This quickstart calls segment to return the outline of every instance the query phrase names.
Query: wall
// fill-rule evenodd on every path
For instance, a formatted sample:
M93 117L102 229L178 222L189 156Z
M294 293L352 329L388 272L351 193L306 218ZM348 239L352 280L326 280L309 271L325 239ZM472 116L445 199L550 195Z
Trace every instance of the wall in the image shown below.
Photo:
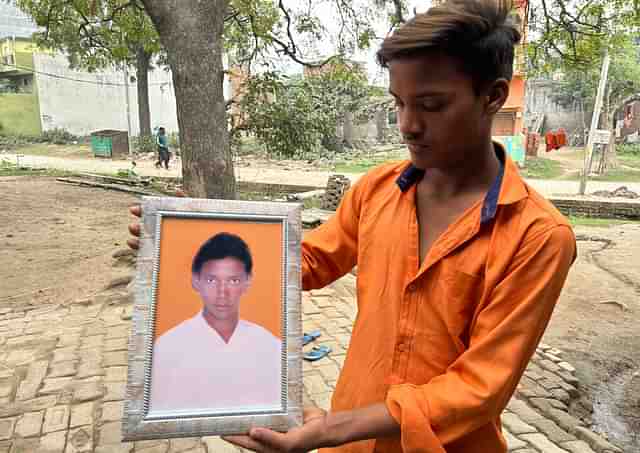
M0 124L2 133L9 134L17 134L35 136L40 135L41 131L37 98L34 93L8 93L6 94L0 94Z
M621 201L589 200L564 198L551 198L550 200L560 212L566 215L583 216L601 218L614 218L640 220L640 202L634 201L625 202Z
M545 114L545 120L542 132L563 128L567 131L568 135L579 135L583 134L583 114L579 108L579 104L577 99L573 107L567 109L554 101L553 94L560 82L544 79L536 79L527 81L527 86L525 100L525 119L534 117L534 114ZM584 124L589 128L590 120L590 106L584 106L586 110L584 113Z
M37 72L37 84L43 130L62 128L76 135L87 135L96 130L107 129L127 130L126 97L122 71L110 70L91 73L69 69L66 57L60 54L52 55L39 52L34 54L34 65ZM168 132L178 132L175 98L171 74L163 69L157 69L149 73L149 90L151 117L151 127L164 126ZM139 135L137 98L137 89L135 83L129 83L130 109L132 135ZM130 75L136 74L131 70Z

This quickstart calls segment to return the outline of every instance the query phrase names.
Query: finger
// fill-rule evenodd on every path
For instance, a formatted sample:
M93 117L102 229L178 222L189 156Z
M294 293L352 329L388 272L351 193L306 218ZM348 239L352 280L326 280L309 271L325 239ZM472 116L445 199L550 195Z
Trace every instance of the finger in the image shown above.
M139 250L139 240L137 239L129 239L127 240L127 244L131 249L135 250Z
M270 447L276 451L287 451L287 439L286 434L281 433L267 429L263 428L255 428L250 431L250 437L255 441L260 444L265 446Z
M135 236L140 237L141 232L140 225L139 223L133 223L135 224L130 224L128 225L128 229L131 234Z
M138 204L136 204L129 207L129 210L131 214L137 217L141 217L142 213L142 207Z
M255 452L263 452L267 451L263 445L248 436L222 436L221 438L225 441L242 448L248 449Z

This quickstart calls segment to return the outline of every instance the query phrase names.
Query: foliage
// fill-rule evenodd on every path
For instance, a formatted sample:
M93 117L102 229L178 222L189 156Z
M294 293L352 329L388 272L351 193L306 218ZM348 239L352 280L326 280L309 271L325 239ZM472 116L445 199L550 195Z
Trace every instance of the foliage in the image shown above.
M156 144L155 137L151 136L145 136L139 135L141 136L136 136L132 137L132 143L133 149L135 153L148 153L156 151Z
M17 6L32 16L37 25L44 27L44 31L34 34L37 43L43 47L66 52L72 67L82 67L92 71L114 64L133 65L138 51L142 50L150 55L160 52L159 38L150 20L137 0L126 2L118 0L75 0L71 2L62 2L58 0L16 0Z
M249 79L245 87L246 91L241 102L241 110L246 113L246 119L241 127L253 133L267 148L271 153L287 157L300 156L315 153L323 146L328 149L340 147L341 143L336 136L337 127L346 112L356 112L365 102L372 92L366 82L366 77L347 62L342 61L316 73L311 73L304 77L288 77L271 71Z
M59 145L63 145L67 144L78 143L80 140L80 138L72 134L68 131L62 128L55 128L43 132L41 138L42 136L42 141Z
M640 144L622 144L617 146L617 151L620 155L625 156L635 156L640 157Z

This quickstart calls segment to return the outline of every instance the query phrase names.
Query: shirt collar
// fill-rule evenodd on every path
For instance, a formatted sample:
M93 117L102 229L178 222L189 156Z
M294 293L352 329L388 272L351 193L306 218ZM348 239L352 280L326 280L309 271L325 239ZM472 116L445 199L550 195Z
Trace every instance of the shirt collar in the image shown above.
M518 201L524 198L528 195L524 182L518 173L516 166L506 154L504 148L500 143L494 142L495 151L500 163L499 172L486 195L483 204L481 212L481 224L487 223L494 219L497 211L497 206L501 204L510 204ZM407 168L404 169L396 180L396 183L401 191L405 192L418 182L424 177L425 171L410 164Z

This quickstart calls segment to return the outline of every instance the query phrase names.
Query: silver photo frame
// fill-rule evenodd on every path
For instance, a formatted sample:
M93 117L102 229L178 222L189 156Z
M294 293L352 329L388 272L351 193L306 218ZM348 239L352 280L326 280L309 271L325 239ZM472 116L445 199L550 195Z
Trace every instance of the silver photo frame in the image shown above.
M301 206L293 203L257 202L165 197L143 197L140 248L138 252L136 277L134 284L134 303L128 353L128 378L122 430L124 441L132 441L162 438L241 434L247 433L251 427L264 427L283 432L302 424L302 397L303 391L302 368L301 285ZM150 399L157 307L158 283L160 267L171 265L160 261L161 247L166 246L162 239L162 226L164 221L173 218L180 218L217 221L245 222L253 224L274 223L281 225L282 232L281 309L281 400L279 406L269 408L251 407L230 411L216 406L192 412L178 411L164 411L160 414L150 411Z

